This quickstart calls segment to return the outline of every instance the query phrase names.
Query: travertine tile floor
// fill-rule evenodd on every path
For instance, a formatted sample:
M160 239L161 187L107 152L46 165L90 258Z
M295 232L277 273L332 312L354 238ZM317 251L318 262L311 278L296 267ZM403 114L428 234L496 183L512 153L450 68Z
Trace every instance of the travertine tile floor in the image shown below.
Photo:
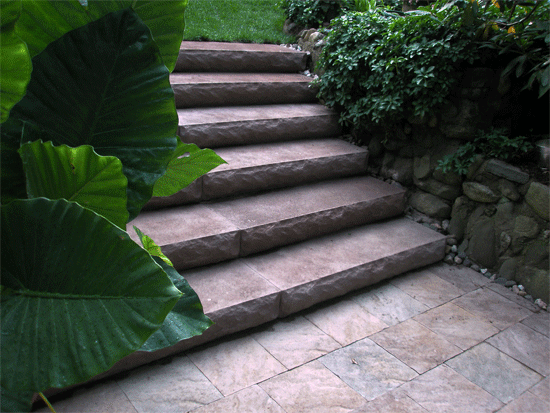
M152 365L142 367L118 377L77 390L65 398L54 400L54 408L59 412L144 412L244 413L399 412L499 412L550 413L550 320L548 312L537 312L533 305L470 269L436 265L407 274L270 324L226 338Z

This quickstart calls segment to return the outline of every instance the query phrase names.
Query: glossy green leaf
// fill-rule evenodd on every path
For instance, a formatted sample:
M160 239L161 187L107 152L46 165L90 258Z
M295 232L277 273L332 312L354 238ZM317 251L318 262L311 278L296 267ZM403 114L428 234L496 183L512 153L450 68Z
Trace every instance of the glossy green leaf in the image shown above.
M193 144L185 144L178 140L178 146L171 159L166 172L155 184L153 192L153 196L169 196L179 191L184 188L196 179L218 166L226 162L213 151L210 149L201 149L197 146Z
M144 249L149 252L152 256L160 258L164 262L170 266L173 266L172 262L169 259L162 251L160 247L154 241L154 240L145 234L138 228L134 225L133 227L139 237L141 242Z
M32 66L30 55L25 42L15 33L15 24L20 15L21 9L21 0L3 0L0 4L0 97L0 123L4 122L8 119L10 110L25 94L26 88L31 76Z
M90 144L99 155L114 156L121 160L124 173L128 179L128 209L131 220L137 215L142 207L151 197L154 183L165 171L176 144L176 133L178 121L173 93L169 80L169 73L164 64L149 30L132 10L128 9L108 14L99 20L70 32L47 46L43 52L33 58L33 74L25 96L12 110L12 116L35 123L48 132L48 139L56 145L65 144L72 147Z
M6 204L14 199L26 197L25 180L21 159L17 151L20 147L21 135L24 131L24 125L21 121L11 118L1 126L0 151L0 182L1 204Z
M76 0L43 0L41 1L24 1L22 15L17 28L19 34L28 45L32 56L39 54L50 43L70 31L102 17L111 12L122 10L128 8L133 8L142 20L150 29L160 49L164 62L171 72L174 69L183 35L184 23L184 13L187 2L186 0L170 0L164 1L146 0L88 0L88 7L84 7Z
M158 264L124 232L99 215L69 201L38 198L30 200L19 200L1 207L1 262L2 278L1 373L2 411L12 410L24 403L29 392L39 392L54 386L60 388L86 380L110 368L117 361L141 347L151 334L161 326L166 316L182 295Z
M159 257L154 257L155 261L161 266L168 275L174 284L183 294L166 318L161 328L154 333L145 343L140 349L140 351L156 351L175 344L182 340L201 334L214 323L204 314L202 305L198 296L185 279L171 266L162 261Z
M73 149L65 145L56 147L50 142L35 141L31 143L24 144L19 150L23 162L23 166L26 176L27 193L29 198L45 197L51 199L64 199L75 202L103 216L119 227L125 229L129 216L126 208L127 198L126 194L127 186L127 179L122 172L122 164L118 158L111 156L99 156L88 144Z

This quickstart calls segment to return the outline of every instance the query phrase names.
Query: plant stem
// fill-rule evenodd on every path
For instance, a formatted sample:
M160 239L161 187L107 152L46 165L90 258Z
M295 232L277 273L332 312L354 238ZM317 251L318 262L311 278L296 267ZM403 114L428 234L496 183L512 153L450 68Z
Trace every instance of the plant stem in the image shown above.
M56 413L56 412L53 407L42 392L39 392L39 394L42 399L46 404L51 411L52 413Z

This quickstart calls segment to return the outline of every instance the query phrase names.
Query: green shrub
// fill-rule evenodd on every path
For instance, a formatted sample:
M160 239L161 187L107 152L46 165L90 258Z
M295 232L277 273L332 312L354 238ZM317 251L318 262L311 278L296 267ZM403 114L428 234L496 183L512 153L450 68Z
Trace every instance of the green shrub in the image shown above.
M438 168L445 172L453 171L461 175L465 175L477 156L481 155L486 158L493 158L510 161L520 157L533 149L533 145L528 140L525 136L511 137L505 135L502 130L495 129L488 132L480 132L473 142L468 142L460 147L454 154L448 155L438 162Z
M325 71L318 81L319 96L327 105L340 111L342 123L355 126L373 123L389 122L411 115L422 117L436 109L446 98L458 77L455 72L463 62L473 62L475 53L469 41L456 36L454 32L428 13L392 13L378 9L363 13L348 13L332 21L332 27L326 38L326 44L318 64Z
M329 21L341 13L342 3L350 0L282 0L281 5L287 18L298 25L306 27L319 27L325 22Z

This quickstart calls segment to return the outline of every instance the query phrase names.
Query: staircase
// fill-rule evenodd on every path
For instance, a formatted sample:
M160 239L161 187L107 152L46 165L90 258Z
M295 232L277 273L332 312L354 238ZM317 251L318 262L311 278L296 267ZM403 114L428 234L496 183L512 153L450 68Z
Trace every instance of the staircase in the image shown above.
M365 175L368 152L337 138L341 132L335 114L316 101L315 92L308 86L310 78L297 73L305 69L307 54L275 45L183 42L176 70L171 76L179 114L179 132L183 141L214 149L227 163L207 174L179 193L167 198L153 199L132 223L155 240L201 298L205 312L216 324L203 334L154 354L138 352L123 361L121 365L135 365L181 351L205 342L291 314L323 301L372 284L407 271L439 261L444 255L445 239L441 235L402 217L405 204L405 190Z

